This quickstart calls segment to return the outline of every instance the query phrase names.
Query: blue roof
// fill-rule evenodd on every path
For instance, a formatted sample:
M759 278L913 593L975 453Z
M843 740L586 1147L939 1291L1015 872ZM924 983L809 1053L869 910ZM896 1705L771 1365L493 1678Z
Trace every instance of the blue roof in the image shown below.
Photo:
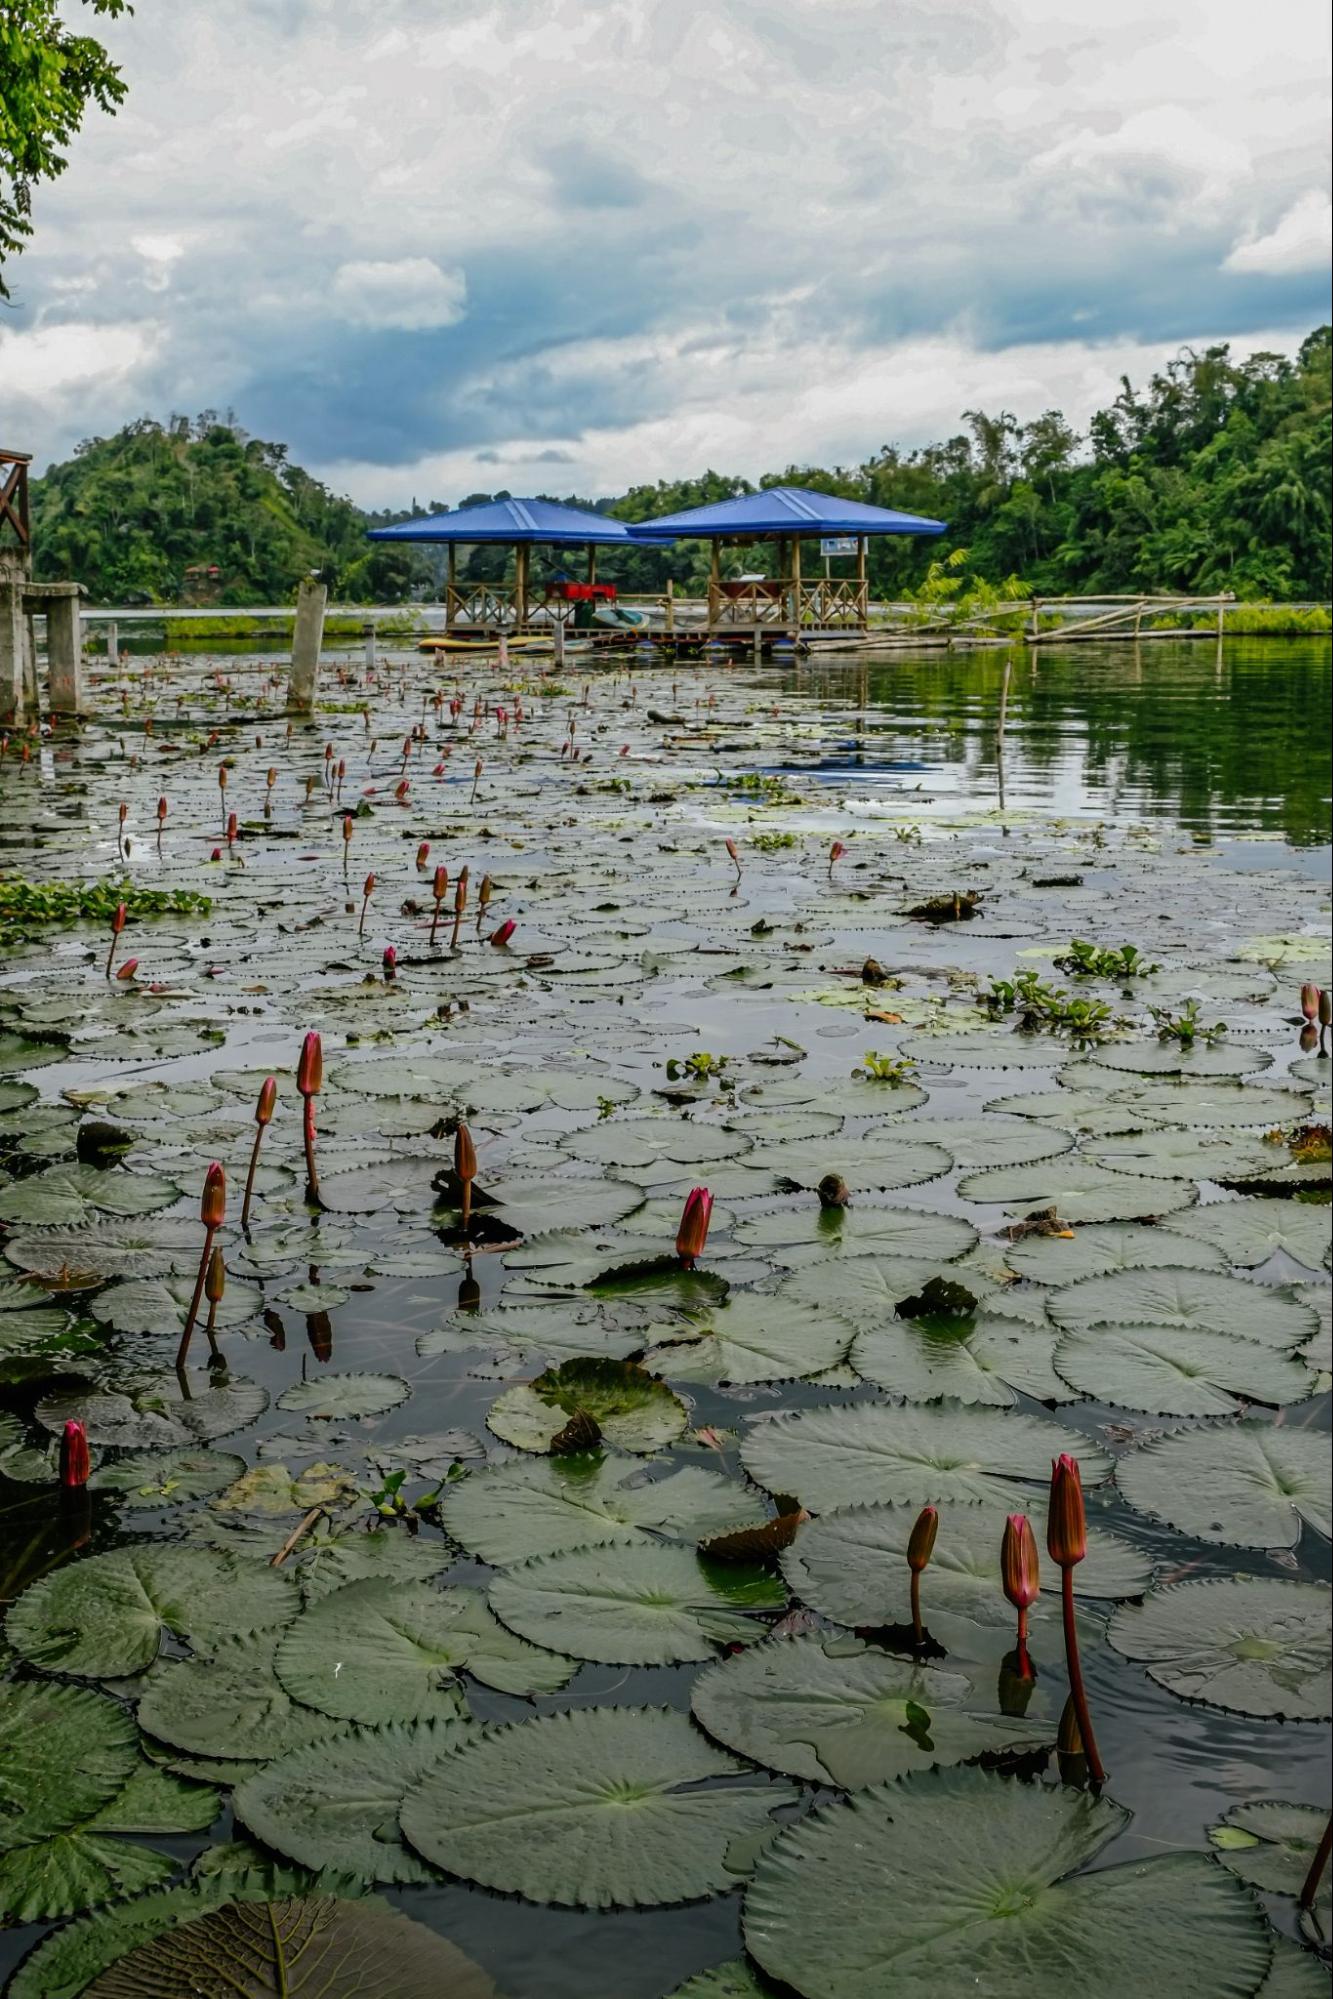
M779 486L667 515L635 525L640 539L741 536L937 535L945 531L947 523L801 488Z
M483 543L569 545L631 543L637 538L626 525L601 514L540 499L507 499L485 503L369 531L368 538L383 541L475 544Z

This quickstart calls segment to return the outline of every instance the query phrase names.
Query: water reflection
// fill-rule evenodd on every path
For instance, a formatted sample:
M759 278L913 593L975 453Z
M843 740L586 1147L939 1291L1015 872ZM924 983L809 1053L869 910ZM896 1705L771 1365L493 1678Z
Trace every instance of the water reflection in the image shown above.
M915 653L808 662L792 673L788 686L862 711L855 732L825 755L824 766L855 793L922 786L922 799L998 800L1003 785L1005 804L1071 814L1170 819L1196 835L1274 833L1301 847L1329 840L1331 756L1327 722L1333 679L1333 649L1327 640L1236 640L1114 645L1083 644L1030 652Z

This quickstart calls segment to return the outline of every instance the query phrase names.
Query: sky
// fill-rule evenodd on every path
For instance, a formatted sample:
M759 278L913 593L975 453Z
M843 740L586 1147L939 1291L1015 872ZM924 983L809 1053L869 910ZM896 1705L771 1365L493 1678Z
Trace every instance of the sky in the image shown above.
M1126 372L1140 380L1184 344L1289 351L1328 314L1330 74L1326 0L1118 0L460 0L138 0L134 17L99 25L130 86L117 118L91 113L63 178L36 196L34 243L10 269L11 306L0 306L0 435L44 464L140 415L222 409L368 508L460 499L476 489L602 495L711 468L752 477L793 464L853 463L891 442L907 448L957 432L966 408L1008 409L1025 420L1054 405L1082 424Z

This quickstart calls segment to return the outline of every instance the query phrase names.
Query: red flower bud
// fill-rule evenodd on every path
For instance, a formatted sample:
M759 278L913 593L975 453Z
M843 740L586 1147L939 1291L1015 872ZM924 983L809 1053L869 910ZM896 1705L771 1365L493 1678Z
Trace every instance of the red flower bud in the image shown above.
M419 871L424 871L430 854L430 843L423 841L418 847L416 857L416 866Z
M376 884L376 875L372 872L366 876L363 886L363 896L368 899L373 892Z
M1025 1515L1012 1514L1007 1517L1002 1543L1001 1558L1002 1579L1005 1596L1016 1609L1025 1610L1035 1601L1040 1592L1038 1549L1030 1522Z
M432 894L435 900L439 901L443 899L447 893L449 882L448 868L440 864L434 871L432 886Z
M936 1506L930 1505L922 1509L914 1524L907 1547L907 1560L909 1568L915 1573L923 1571L930 1560L938 1531L939 1518Z
M676 1240L676 1254L687 1268L692 1268L698 1256L702 1254L706 1243L714 1198L706 1188L694 1188L686 1198Z
M354 821L350 811L342 818L342 836L344 843L349 843L352 837Z
M299 1060L296 1079L298 1092L307 1099L319 1094L322 1087L323 1064L321 1035L312 1030L305 1035Z
M382 956L383 967L386 978L393 978L396 974L396 966L397 956L396 947L391 944L386 946Z
M1086 1524L1080 1470L1076 1460L1069 1453L1063 1453L1053 1462L1047 1528L1048 1551L1052 1560L1063 1568L1080 1562L1086 1556Z
M501 948L508 944L516 929L516 922L512 919L506 919L491 936L489 941L494 947Z
M845 855L847 849L844 843L838 840L834 840L830 850L830 865L834 864Z
M264 1080L259 1093L255 1114L255 1121L261 1127L265 1127L271 1122L275 1110L277 1083L275 1077L270 1075Z
M1317 984L1306 982L1301 989L1301 1010L1306 1021L1313 1022L1318 1018L1321 990Z
M111 920L111 930L114 935L119 935L126 926L127 918L127 905L122 901L117 905Z
M91 1461L85 1426L80 1420L70 1419L64 1425L60 1449L60 1482L65 1488L80 1489L86 1486L91 1470Z
M168 814L168 799L164 796L160 796L156 807L157 818L159 822L164 822Z
M204 1295L210 1304L220 1303L225 1294L225 1264L221 1250L215 1247L210 1258L205 1278Z
M456 1129L454 1149L454 1173L460 1181L471 1181L476 1177L477 1163L475 1148L468 1126L460 1122Z
M224 761L219 767L218 772L218 781L220 789L225 789L227 782L227 767Z
M114 976L118 981L129 982L133 980L138 967L139 961L137 957L126 960L121 966L116 969Z
M124 825L128 816L128 805L123 801L119 804L118 811L118 818L120 825Z
M213 1162L207 1169L201 1202L201 1219L205 1228L211 1231L222 1227L225 1217L226 1185L224 1169L219 1162Z

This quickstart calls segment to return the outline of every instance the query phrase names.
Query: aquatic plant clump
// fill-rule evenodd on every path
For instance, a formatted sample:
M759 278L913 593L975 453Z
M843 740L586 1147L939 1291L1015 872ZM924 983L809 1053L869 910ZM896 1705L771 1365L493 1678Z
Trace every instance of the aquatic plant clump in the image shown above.
M623 1999L626 1922L655 1925L644 1999L927 1999L980 1985L1001 1999L1077 1978L1092 1999L1136 1999L1144 1969L1223 1999L1267 1999L1312 1968L1258 1897L1284 1894L1309 1940L1327 1923L1327 1876L1305 1892L1327 1822L1289 1761L1329 1714L1329 1244L1326 894L1277 842L1205 848L1124 811L1050 817L1020 729L1007 750L1025 805L935 782L948 728L934 708L877 775L881 701L906 685L834 667L597 655L572 632L567 655L353 653L327 658L314 721L281 709L285 670L262 658L109 662L58 759L0 760L11 875L0 889L0 1460L7 1611L0 1679L0 1919L27 1924L12 1999L104 1998L181 1983L320 1989ZM1246 1800L1219 1820L1211 1730L1246 1726ZM928 672L986 708L985 783L999 678L938 656Z

